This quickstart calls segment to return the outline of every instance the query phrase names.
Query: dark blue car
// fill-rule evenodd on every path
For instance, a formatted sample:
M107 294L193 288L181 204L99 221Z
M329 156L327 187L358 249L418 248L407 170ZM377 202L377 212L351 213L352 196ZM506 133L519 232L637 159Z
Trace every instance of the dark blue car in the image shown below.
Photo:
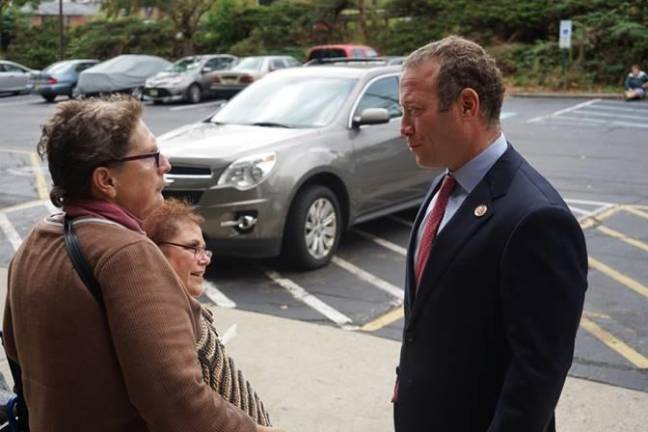
M47 102L51 102L59 95L64 95L71 98L73 94L73 90L77 83L80 72L97 64L99 60L84 59L82 60L67 60L54 63L43 70L36 80L34 86L34 92L41 95Z

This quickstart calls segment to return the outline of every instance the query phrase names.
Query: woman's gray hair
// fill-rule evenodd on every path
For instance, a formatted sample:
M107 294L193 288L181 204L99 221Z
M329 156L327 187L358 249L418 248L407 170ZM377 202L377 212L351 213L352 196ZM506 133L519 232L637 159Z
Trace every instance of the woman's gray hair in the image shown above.
M497 66L495 61L480 45L458 36L453 35L426 45L414 51L408 56L403 65L403 70L416 68L431 61L436 62L439 66L436 83L437 95L439 99L440 110L447 110L464 88L471 88L479 95L481 106L481 113L486 121L491 125L499 123L499 119L504 92L504 87L501 73Z
M133 134L142 115L142 103L129 96L113 96L106 99L93 99L66 101L58 104L54 113L43 126L37 149L41 159L47 158L53 185L50 195L51 202L57 207L61 207L70 200L90 198L90 177L96 167L107 161L124 157L128 152Z

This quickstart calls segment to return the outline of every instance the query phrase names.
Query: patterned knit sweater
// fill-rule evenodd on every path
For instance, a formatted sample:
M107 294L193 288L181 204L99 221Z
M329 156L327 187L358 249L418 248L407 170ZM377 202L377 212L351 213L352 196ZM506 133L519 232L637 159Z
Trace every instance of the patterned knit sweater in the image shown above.
M202 310L201 331L199 340L196 345L199 359L202 369L204 381L224 398L247 413L256 423L262 426L271 426L269 417L262 402L252 388L250 384L244 377L241 371L237 369L232 359L226 354L225 349L215 329L213 322L213 313L203 306Z

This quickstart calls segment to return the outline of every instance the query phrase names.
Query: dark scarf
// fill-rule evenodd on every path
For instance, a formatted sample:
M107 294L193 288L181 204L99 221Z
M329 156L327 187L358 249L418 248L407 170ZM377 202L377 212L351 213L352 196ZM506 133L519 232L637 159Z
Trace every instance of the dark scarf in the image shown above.
M94 200L80 200L74 201L68 204L64 205L64 211L72 219L79 217L97 217L110 220L126 227L131 230L144 234L142 226L142 221L127 210L114 203L96 199Z

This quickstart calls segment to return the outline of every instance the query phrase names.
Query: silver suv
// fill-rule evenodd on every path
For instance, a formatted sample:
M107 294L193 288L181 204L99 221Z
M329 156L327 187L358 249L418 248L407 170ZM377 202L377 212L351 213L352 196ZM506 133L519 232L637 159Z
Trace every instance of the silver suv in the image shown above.
M419 204L434 173L418 168L399 130L401 111L398 98L399 65L364 68L322 66L281 70L246 88L212 117L202 122L182 127L161 136L159 142L162 152L169 157L173 167L167 177L166 195L185 198L196 205L206 220L203 228L208 240L218 253L225 255L259 257L282 255L298 268L312 269L325 265L332 258L344 229L358 223Z

